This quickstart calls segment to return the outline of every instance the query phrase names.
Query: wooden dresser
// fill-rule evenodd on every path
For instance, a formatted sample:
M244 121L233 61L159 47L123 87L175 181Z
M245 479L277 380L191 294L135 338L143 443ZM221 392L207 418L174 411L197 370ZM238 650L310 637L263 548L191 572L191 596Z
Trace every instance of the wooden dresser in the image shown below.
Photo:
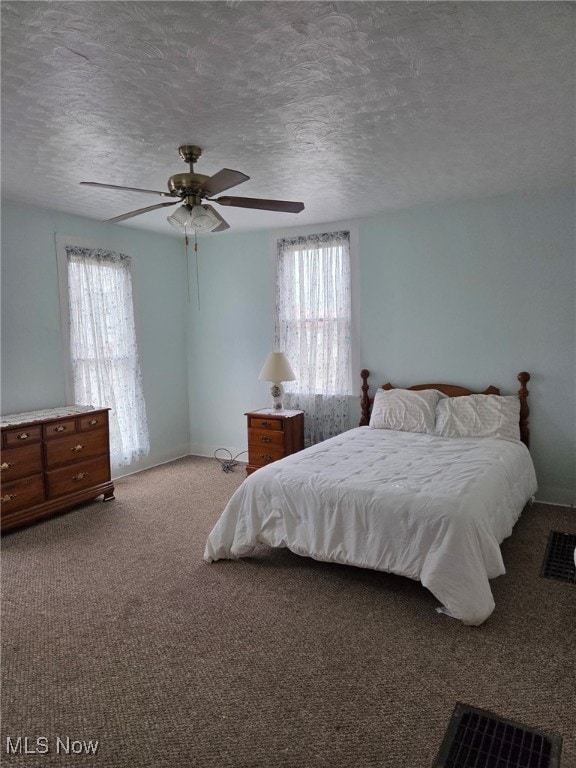
M249 457L246 472L250 474L257 469L304 448L304 412L297 410L284 410L262 409L246 413L248 424L248 449Z
M65 510L103 494L106 501L114 498L114 486L111 480L109 446L108 409L93 409L82 406L69 406L2 417L0 421L1 429L1 449L0 466L1 528L2 532L12 529Z

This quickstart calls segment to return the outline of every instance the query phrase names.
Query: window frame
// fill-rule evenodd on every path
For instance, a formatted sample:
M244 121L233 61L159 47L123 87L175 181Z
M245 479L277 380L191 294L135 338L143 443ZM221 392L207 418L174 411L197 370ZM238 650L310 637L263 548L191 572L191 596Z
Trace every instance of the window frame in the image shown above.
M278 240L293 237L317 235L331 232L348 231L350 236L350 270L351 332L350 369L349 396L355 398L361 394L361 384L359 373L361 368L360 357L359 331L360 327L360 305L359 298L360 294L359 275L359 229L357 220L346 221L277 230L269 232L270 297L271 307L271 331L268 351L274 349L274 331L276 320L275 300L276 290L278 247Z
M74 403L73 371L70 353L71 349L69 300L68 261L66 247L76 247L94 249L103 249L124 254L131 258L132 297L136 343L139 351L140 365L142 365L142 348L140 334L140 315L138 307L137 293L135 287L137 282L132 265L134 265L134 259L131 253L122 246L106 244L94 240L55 233L60 314L62 369L64 373L64 379L65 394L67 403ZM146 401L146 392L144 396Z
M111 408L110 420L111 458L113 476L151 453L151 444L150 423L146 407L146 396L142 366L142 352L139 333L140 321L136 296L136 282L132 266L134 258L121 247L106 245L87 239L55 234L59 299L60 305L60 331L62 359L62 366L66 403L76 403L74 387L75 369L72 353L69 268L68 248L77 248L109 252L129 259L128 264L119 268L126 271L127 275L121 277L122 281L129 280L131 297L131 313L133 317L133 341L139 368L137 400L142 399L141 405L137 404L142 421L138 418L131 424L126 418L126 410L118 400L116 386L111 393L111 402L107 403ZM123 363L131 357L111 355L110 358L116 371L125 371L129 369ZM120 376L120 387L126 379ZM113 442L117 436L118 442Z

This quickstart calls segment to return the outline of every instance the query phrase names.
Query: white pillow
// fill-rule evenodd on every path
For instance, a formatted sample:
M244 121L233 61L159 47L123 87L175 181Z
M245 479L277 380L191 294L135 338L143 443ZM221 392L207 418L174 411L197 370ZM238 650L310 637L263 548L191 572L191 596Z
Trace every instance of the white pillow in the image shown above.
M435 425L436 408L440 395L436 390L428 390L414 391L403 389L393 389L389 390L379 389L376 393L373 404L369 425L373 428L433 434Z
M519 422L520 402L518 396L505 396L474 394L469 396L451 397L439 400L436 411L436 434L445 437L497 437L520 440Z

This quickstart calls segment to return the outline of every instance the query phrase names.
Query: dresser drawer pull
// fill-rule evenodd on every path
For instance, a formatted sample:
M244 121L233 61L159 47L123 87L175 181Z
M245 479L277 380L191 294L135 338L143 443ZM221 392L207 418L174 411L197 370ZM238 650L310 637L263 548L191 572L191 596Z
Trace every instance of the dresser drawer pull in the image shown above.
M4 496L0 499L0 501L3 503L9 502L15 498L15 495L13 494L8 494Z
M61 432L66 431L66 427L62 425L60 425L54 428L55 433L56 432Z
M27 433L22 433L17 436L18 441L19 440L25 440L29 438L31 434Z
M77 453L84 449L85 447L84 445L80 444L77 445L71 448L71 451Z
M91 426L93 426L99 423L99 419L90 419L88 423Z
M262 421L261 424L262 427L267 427L271 426L271 422L267 421Z
M0 471L4 471L4 470L8 469L14 465L11 463L5 462L0 465Z
M267 453L265 454L261 454L260 457L262 459L265 461L271 461L273 458L273 456Z
M264 435L266 436L261 436L261 442L268 443L270 443L272 439L270 436Z
M88 473L86 472L81 472L76 475L72 476L72 479L76 481L78 481L82 480L87 477L88 477Z

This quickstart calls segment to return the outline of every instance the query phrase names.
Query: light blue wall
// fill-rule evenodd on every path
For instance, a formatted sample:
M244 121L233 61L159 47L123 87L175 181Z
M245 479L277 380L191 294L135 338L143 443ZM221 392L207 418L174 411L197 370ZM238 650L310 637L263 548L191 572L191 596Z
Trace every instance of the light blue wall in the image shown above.
M492 383L508 394L518 389L517 372L530 371L531 449L539 481L539 498L560 503L574 503L576 459L576 358L574 197L569 194L542 196L510 196L409 210L363 221L360 232L361 284L361 339L363 364L373 372L372 382L388 380L400 386L425 380L452 381L480 389Z
M66 405L55 239L56 233L90 240L102 247L126 253L132 256L133 291L137 334L150 433L151 451L148 457L130 467L130 472L189 453L189 433L186 348L188 306L185 254L180 240L54 212L7 203L2 206L2 414Z
M258 232L247 234L224 233L201 238L198 247L198 271L194 253L190 258L190 272L191 282L189 363L191 440L193 453L212 455L217 448L224 447L234 455L246 449L246 411L267 406L269 398L269 383L257 381L258 374L273 343L273 319L274 286L271 262L268 251L269 238L267 233Z
M360 365L370 369L374 386L389 380L399 386L436 379L482 389L492 383L507 394L518 390L517 373L527 369L532 375L530 386L532 450L540 485L539 498L558 503L574 503L576 479L576 361L574 197L569 193L535 196L512 195L475 201L421 207L359 220ZM234 452L246 448L245 411L268 404L267 385L256 378L273 342L273 267L268 236L256 232L202 237L199 245L200 307L192 308L190 324L190 415L193 451L209 454L220 445Z
M576 479L576 305L574 197L566 192L539 196L518 195L416 208L359 220L358 276L360 365L371 369L373 385L389 380L399 386L436 378L481 388L493 383L507 393L516 391L518 371L530 371L532 449L540 485L539 499L574 504ZM64 404L65 400L54 233L90 239L133 256L134 291L146 402L151 430L152 452L145 466L189 452L210 455L220 446L235 454L246 448L245 411L269 404L268 384L256 378L273 343L274 233L222 233L199 238L197 287L195 252L190 248L188 280L182 240L7 203L2 210L2 391L3 413Z

